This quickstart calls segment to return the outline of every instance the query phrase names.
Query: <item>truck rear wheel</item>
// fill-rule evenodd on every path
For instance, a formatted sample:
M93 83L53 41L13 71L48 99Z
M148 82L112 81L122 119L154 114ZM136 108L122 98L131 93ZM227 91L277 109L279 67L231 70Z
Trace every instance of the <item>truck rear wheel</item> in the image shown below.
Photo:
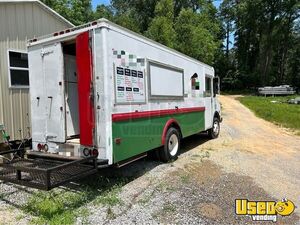
M177 157L180 147L180 135L179 131L175 128L171 127L172 128L169 128L166 134L166 137L165 142L163 147L160 151L160 159L164 162L169 162L169 161L177 159Z
M214 117L213 121L213 125L211 129L208 130L208 134L211 139L215 139L219 136L220 130L220 122L218 118L216 117Z

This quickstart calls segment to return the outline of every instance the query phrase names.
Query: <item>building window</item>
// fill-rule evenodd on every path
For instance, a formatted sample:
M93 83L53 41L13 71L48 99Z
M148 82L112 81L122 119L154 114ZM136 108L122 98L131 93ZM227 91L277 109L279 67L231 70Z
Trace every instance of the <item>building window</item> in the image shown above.
M8 51L9 67L9 75L10 87L17 88L29 87L29 76L28 61L28 57L27 53L15 51Z

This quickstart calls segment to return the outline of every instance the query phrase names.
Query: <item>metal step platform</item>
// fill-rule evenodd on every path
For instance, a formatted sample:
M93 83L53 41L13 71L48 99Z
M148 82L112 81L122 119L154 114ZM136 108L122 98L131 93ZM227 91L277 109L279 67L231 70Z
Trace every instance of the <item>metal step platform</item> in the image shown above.
M73 158L68 160L58 157L45 157L46 153L41 153L39 158L37 153L34 158L20 158L20 157L10 160L4 160L0 164L0 180L43 190L49 190L74 180L82 178L92 174L96 173L98 169L99 160L94 157L82 158ZM107 162L106 160L100 161L103 164ZM1 156L4 152L1 152Z

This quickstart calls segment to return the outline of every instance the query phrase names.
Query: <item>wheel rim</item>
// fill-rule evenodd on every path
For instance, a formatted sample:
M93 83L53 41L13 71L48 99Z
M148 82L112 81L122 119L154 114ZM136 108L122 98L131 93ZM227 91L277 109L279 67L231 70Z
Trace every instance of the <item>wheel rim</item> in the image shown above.
M175 156L176 155L178 150L179 144L178 138L176 134L172 134L169 139L168 146L169 152L171 156Z
M219 122L217 121L215 121L213 125L213 131L214 135L218 135L220 129L219 126Z

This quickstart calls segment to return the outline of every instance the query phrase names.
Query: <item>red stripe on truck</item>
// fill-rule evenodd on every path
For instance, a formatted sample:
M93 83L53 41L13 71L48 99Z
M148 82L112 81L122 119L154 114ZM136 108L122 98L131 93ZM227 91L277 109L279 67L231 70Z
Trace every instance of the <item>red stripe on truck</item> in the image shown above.
M78 90L79 112L80 139L80 145L93 146L93 133L95 120L94 117L94 108L93 103L91 98L91 94L92 72L92 55L91 50L89 44L89 32L85 32L77 36L76 41L76 59L78 79Z
M200 112L205 111L205 107L193 107L189 108L183 108L173 109L159 110L149 111L135 112L123 113L113 114L112 116L112 120L113 122L124 121L134 119L146 118L151 117L167 116L170 115L187 113L196 112Z

